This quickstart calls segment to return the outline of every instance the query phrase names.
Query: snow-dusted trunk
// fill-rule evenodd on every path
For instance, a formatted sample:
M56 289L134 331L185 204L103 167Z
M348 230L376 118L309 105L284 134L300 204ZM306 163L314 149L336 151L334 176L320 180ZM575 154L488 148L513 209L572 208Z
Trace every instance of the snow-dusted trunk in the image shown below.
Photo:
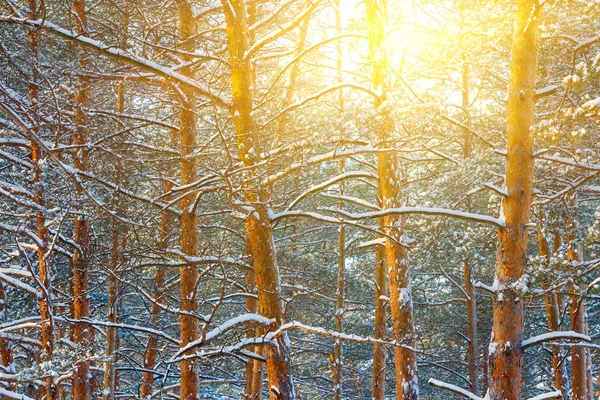
M527 242L532 194L534 163L532 151L533 142L530 130L534 118L535 88L539 47L539 28L540 11L537 0L519 0L518 4L513 39L507 110L508 117L507 138L506 183L508 194L503 200L502 211L506 226L500 230L497 254L495 285L497 290L493 299L493 336L489 354L491 367L488 393L491 400L521 400L521 390L523 351L521 346L523 331L523 301L515 289L515 285L523 275L527 260Z
M248 183L244 186L244 198L247 203L252 204L254 210L246 218L246 240L252 259L258 293L258 310L260 314L273 320L269 330L275 330L284 323L284 311L281 293L279 270L276 262L275 245L273 241L273 230L269 214L269 206L270 196L268 190L260 185L258 179L251 180L252 169L249 169ZM246 56L249 36L246 5L244 0L223 0L223 8L225 13L231 71L232 99L232 114L235 127L238 147L238 155L247 167L253 166L259 161L260 149L257 133L253 131L253 120L251 114L253 106L253 76L250 61ZM270 397L273 400L286 400L296 398L289 369L290 359L290 346L287 334L282 334L270 345L266 348L266 365Z
M416 354L414 350L415 338L407 249L403 242L404 238L401 215L385 216L381 228L386 234L386 253L390 298L390 307L394 337L398 344L394 349L396 384L396 395L398 399L411 400L418 399L418 388ZM372 86L375 91L380 93L379 99L375 101L375 108L380 117L376 123L377 137L382 142L388 139L394 130L394 126L386 101L388 61L384 43L386 32L386 20L387 8L385 0L366 0L366 9L369 32L370 57L373 62ZM400 160L396 151L378 153L378 163L379 193L383 209L402 207L402 174Z
M197 180L197 172L195 160L191 155L196 151L197 134L196 103L196 96L195 92L183 86L179 114L180 136L180 185L185 186ZM182 214L180 218L180 241L181 251L188 256L196 256L198 251L197 218L192 208L194 200L194 193L189 193L179 201ZM183 0L178 1L180 46L181 50L188 52L194 52L194 37L198 31L191 2ZM195 313L197 309L197 301L194 296L198 275L196 266L192 264L180 267L180 310L189 313ZM196 400L198 393L198 361L194 359L187 359L180 362L180 371L181 379L180 396L181 400ZM180 315L179 319L180 327L180 347L185 346L199 337L198 319L187 315ZM195 75L191 68L183 68L182 74L193 79ZM182 56L187 61L193 61L192 57Z
M89 234L90 227L81 207L84 195L83 190L80 186L76 185L75 195L76 203L79 208L74 224L74 240L78 243L80 250L75 250L72 263L73 269L73 317L77 320L89 317L88 284L88 253L90 241ZM73 144L79 147L74 158L74 165L76 170L87 171L89 161L86 146L88 139L88 117L85 110L89 105L90 85L90 79L81 75L77 80L77 91L75 95L75 115L74 120L76 127ZM90 398L90 362L85 355L92 339L91 326L86 323L76 322L72 329L72 338L82 356L77 362L73 376L72 391L72 398L80 400L86 400ZM87 31L86 0L73 0L73 10L75 17L75 25L77 33L85 35ZM88 63L88 51L81 48L79 62L81 68L85 69Z
M547 325L550 332L560 330L560 314L557 296L555 292L547 292L544 297L547 320ZM558 346L551 346L553 370L554 382L556 389L562 391L564 400L568 398L567 388L565 383L564 364L560 354L560 350ZM542 258L543 266L545 270L548 266L550 258L549 243L542 229L538 229L537 233L539 253ZM542 286L544 290L547 290L548 285L544 282Z
M140 390L140 399L146 400L150 398L153 391L154 375L153 371L155 367L158 354L158 338L152 334L148 339L144 354L143 363L144 372L142 374L142 380ZM164 285L166 268L163 266L157 266L153 281L153 287L152 296L155 302L151 306L150 326L155 327L159 321L161 309L157 303L162 301L161 298L164 292ZM161 219L159 229L159 242L157 247L159 251L164 251L168 247L169 231L171 223L171 216L168 211L164 211L161 215ZM172 182L165 180L163 186L165 193L169 192L173 186ZM165 201L169 202L171 199L171 195L165 195ZM178 132L172 132L173 136Z
M51 285L50 263L45 254L48 246L48 230L46 226L46 219L43 211L36 210L36 231L41 243L37 250L38 275L41 286L39 290L40 298L39 303L41 323L40 338L41 346L39 356L40 362L51 362L54 350L54 328L52 314ZM31 82L28 86L29 95L33 113L35 118L39 112L38 79L37 67L39 30L32 29L28 33L29 45L31 53ZM42 180L42 151L38 144L31 140L31 159L33 167L32 189L35 203L45 208L44 184ZM56 389L53 376L49 375L44 379L45 383L44 395L47 400L53 400L56 396ZM28 0L31 20L38 18L38 7L37 0ZM35 126L33 129L36 134L40 131Z
M386 271L385 248L382 244L377 244L376 254L375 275L375 310L374 333L374 338L383 340L387 337L385 303L385 297L387 297L387 276ZM386 356L386 350L385 345L375 342L374 346L372 388L372 398L375 400L385 400L385 378Z
M469 378L471 384L470 391L477 395L479 391L478 344L477 332L477 307L476 292L474 289L472 278L472 266L467 262L463 262L464 272L465 291L468 297L466 300L467 325L467 336L469 340L467 351L467 358Z

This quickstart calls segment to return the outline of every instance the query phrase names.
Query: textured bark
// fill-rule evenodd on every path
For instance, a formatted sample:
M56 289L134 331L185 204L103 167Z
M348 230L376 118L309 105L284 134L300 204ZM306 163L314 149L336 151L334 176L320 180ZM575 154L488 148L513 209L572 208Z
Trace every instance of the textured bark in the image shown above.
M571 350L572 384L572 400L588 400L588 390L586 366L586 352L584 347L574 346ZM570 330L580 333L585 333L585 317L586 307L577 295L572 295L570 301Z
M384 297L387 297L387 281L385 251L385 246L377 244L376 253L375 276L375 310L374 333L374 338L383 340L387 337L385 302ZM379 343L374 343L372 388L372 398L375 400L385 400L385 378L386 356L386 350L385 346Z
M196 107L196 94L188 88L181 87L183 94L179 113L180 123L180 185L184 186L197 180L197 172L194 158L189 157L196 149L197 134ZM180 202L182 214L180 218L180 241L181 251L188 256L196 256L198 249L197 224L197 217L191 209L195 197L192 192L183 197ZM180 44L181 51L194 52L194 42L191 38L197 34L198 30L191 3L186 0L178 0ZM197 301L194 296L198 275L195 265L186 265L180 268L180 310L194 314L197 310ZM181 400L195 400L198 396L198 362L195 358L181 361L180 366L181 383L180 394ZM199 331L198 320L190 316L180 315L180 347L185 346L199 337ZM181 73L191 78L195 78L194 72L189 68L183 68ZM185 61L191 61L194 59L183 55Z
M403 237L402 221L400 216L388 216L383 219L382 229L388 236L386 240L386 252L390 297L390 308L392 319L394 338L401 346L394 346L394 354L396 381L396 395L398 399L413 400L418 399L418 388L416 354L414 350L415 339L412 298L408 266L408 251L402 243ZM393 121L385 104L388 87L387 77L388 61L383 43L385 38L387 7L385 0L367 0L365 4L369 29L369 37L370 57L373 62L373 70L372 85L375 90L379 90L381 94L375 102L375 108L381 117L376 123L377 137L382 142L386 141L394 130ZM378 159L379 192L383 209L402 207L402 176L400 160L397 152L379 152Z
M555 388L563 393L563 398L567 399L568 396L564 372L564 364L560 352L559 346L551 346L554 382ZM553 292L549 292L544 295L544 299L547 318L547 325L550 332L555 331L560 331L560 314L557 295ZM544 264L544 270L548 267L550 258L549 243L541 229L537 230L539 252ZM548 285L544 282L542 286L545 291Z
M143 368L148 371L142 372L142 382L140 390L140 399L149 399L153 393L154 373L149 371L154 370L158 353L158 337L151 335L148 339L143 361ZM165 274L166 270L164 266L158 266L156 270L153 282L153 298L155 301L151 307L150 326L155 327L159 321L161 309L156 302L160 302L164 292ZM164 251L168 246L169 231L171 223L171 215L166 211L161 214L161 220L159 230L159 242L157 247L159 251ZM165 192L169 192L174 185L170 182L165 180L163 184ZM167 195L164 201L170 202L171 196Z
M533 143L530 130L534 118L535 88L539 47L539 30L540 10L536 8L537 0L519 0L514 30L507 110L508 117L507 138L506 183L508 194L503 200L503 211L506 227L500 230L497 255L495 284L498 288L493 300L493 337L489 354L491 366L488 394L491 400L521 400L523 351L521 346L523 331L523 302L513 285L521 278L526 265L528 228L532 198L533 176L534 167L532 151Z
M470 391L477 395L479 392L479 374L478 359L477 317L476 313L477 309L476 291L474 289L472 278L472 269L470 264L466 262L463 263L464 271L464 275L465 291L468 297L466 302L467 324L468 322L467 332L467 336L469 340L467 351L467 358L469 379L471 383Z
M51 292L50 263L45 254L48 246L48 230L46 226L46 219L43 211L39 210L36 213L36 231L41 243L37 250L38 277L42 287L39 288L40 299L38 303L40 311L41 322L40 337L41 346L38 358L40 362L51 362L54 350L54 332L52 302L50 296ZM39 112L38 85L39 80L37 70L38 42L39 30L31 29L28 33L29 44L32 61L31 66L32 76L28 88L30 100L32 106L31 110L35 118ZM31 160L34 168L32 183L35 203L45 209L44 187L41 177L41 164L43 157L41 149L35 141L31 141ZM53 400L56 396L56 389L53 377L49 375L44 379L46 388L41 390L47 400ZM29 0L30 19L38 19L38 7L37 0ZM33 127L34 133L38 133L38 127Z
M89 314L88 289L88 267L89 229L89 224L82 211L80 203L78 205L80 213L78 213L74 223L74 239L79 245L82 251L76 250L73 259L73 318L78 319L87 318ZM88 156L86 147L88 136L87 126L88 118L84 110L89 106L90 84L89 77L79 76L77 82L77 92L75 96L75 118L76 130L73 144L80 145L73 160L75 169L84 171L88 169ZM73 375L72 392L72 398L80 400L87 400L90 396L90 380L89 371L90 361L83 356L78 361ZM91 325L83 323L74 323L72 330L72 338L82 355L90 344L91 338ZM74 0L73 9L75 20L76 32L84 35L87 34L86 0ZM79 62L82 69L86 68L88 61L88 52L82 48ZM81 202L84 195L82 188L76 185L76 201Z
M223 8L225 13L231 71L232 99L232 114L235 127L238 147L238 155L248 168L258 163L261 151L257 133L253 131L253 122L251 114L253 106L252 84L253 76L249 59L245 57L249 38L246 3L242 0L223 0ZM273 240L273 230L269 216L269 191L252 178L252 172L249 168L248 184L244 188L244 200L254 206L254 212L249 214L246 221L247 247L251 254L258 293L258 310L261 315L274 320L269 329L276 330L284 321L279 271L276 261L275 246ZM279 399L286 400L296 398L289 369L290 348L287 333L277 337L276 342L266 348L266 366L270 396L272 400Z

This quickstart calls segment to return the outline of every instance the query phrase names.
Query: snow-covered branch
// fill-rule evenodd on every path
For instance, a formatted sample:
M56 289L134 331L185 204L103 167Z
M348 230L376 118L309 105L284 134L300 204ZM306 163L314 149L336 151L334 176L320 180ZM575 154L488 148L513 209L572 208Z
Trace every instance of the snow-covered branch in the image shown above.
M524 349L531 346L545 342L560 339L571 339L583 341L587 342L591 342L591 338L587 335L579 333L572 331L555 331L536 336L522 341L522 348Z
M431 378L428 382L431 386L450 391L456 393L472 400L482 400L484 399L460 387Z
M493 225L499 228L503 228L505 225L502 220L489 216L453 210L451 209L420 207L400 207L365 213L351 213L343 210L332 208L325 208L329 211L337 213L351 220L355 220L374 219L394 215L426 215L450 217L470 221Z
M73 41L83 46L97 51L106 56L138 67L172 81L182 84L218 105L228 109L230 105L228 101L221 97L211 92L210 88L203 85L199 82L173 70L172 68L165 67L155 62L140 56L134 55L114 46L109 45L97 40L81 35L74 31L65 29L41 18L34 20L5 15L0 15L0 22L4 22L17 23L38 28L42 28L65 39Z

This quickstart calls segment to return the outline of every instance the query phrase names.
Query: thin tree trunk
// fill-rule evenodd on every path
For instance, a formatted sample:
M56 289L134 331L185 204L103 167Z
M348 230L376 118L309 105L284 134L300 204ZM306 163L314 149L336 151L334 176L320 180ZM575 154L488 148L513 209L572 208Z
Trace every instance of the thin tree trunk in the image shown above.
M470 129L468 128L469 118L469 110L470 102L469 89L470 91L469 82L469 66L463 55L462 76L462 105L464 118L463 139L463 155L465 159L471 156L472 148L472 137Z
M339 228L338 243L338 259L337 284L335 322L335 332L342 332L343 328L344 298L345 294L345 268L346 256L345 245L346 227L342 223ZM342 369L343 365L342 356L342 342L338 339L334 342L333 373L333 396L335 400L342 400ZM344 162L340 161L340 173L344 173ZM340 196L344 196L344 188L342 183L340 186ZM340 201L339 207L343 210L344 202Z
M197 173L195 159L190 157L196 149L197 134L196 107L196 94L191 90L181 87L183 93L179 115L180 119L180 185L185 186L197 180ZM180 220L180 243L182 252L189 256L196 256L198 249L197 224L197 218L191 207L194 201L194 194L190 193L181 199L180 206L182 213ZM198 30L191 3L183 0L178 0L180 40L180 49L186 52L194 52L194 37ZM180 309L185 312L192 313L197 312L197 301L194 296L198 275L195 265L186 265L180 268ZM180 363L181 386L180 391L180 400L196 400L198 396L198 361L194 359L187 359ZM179 317L180 327L180 347L185 346L199 337L198 319L190 316L182 315ZM196 76L190 68L185 68L181 72L192 79ZM185 61L193 61L192 57L182 56Z
M385 247L381 244L377 244L376 253L375 276L375 310L374 333L374 338L384 340L387 335L386 323L385 298L387 295L387 281L385 251ZM375 343L374 346L372 388L372 398L375 400L385 400L385 384L386 352L385 344ZM383 238L380 235L379 239Z
M394 356L396 375L396 395L398 399L409 400L418 399L418 387L416 354L414 350L415 340L412 299L408 266L408 253L403 241L402 217L397 216L388 216L383 219L384 224L381 228L387 233L386 244L386 252L390 297L390 307L392 319L394 338L401 346L394 346ZM383 142L388 139L394 130L393 121L390 116L386 101L388 87L387 76L388 62L383 43L385 39L387 7L385 0L366 0L366 9L369 28L370 58L374 62L372 84L374 90L378 90L382 93L375 102L375 108L382 118L376 124L378 139ZM383 209L402 207L402 178L401 165L398 152L379 152L378 159L379 191Z
M78 202L79 211L74 223L74 239L79 245L81 249L74 252L73 263L73 317L77 320L89 317L88 286L88 272L89 224L83 213L81 205L84 195L82 188L77 184L75 196ZM84 171L88 170L88 155L85 145L88 140L88 118L85 110L89 105L90 83L89 78L80 75L77 80L77 85L75 117L76 130L74 144L79 146L74 161L75 169ZM73 342L77 345L82 358L77 362L73 377L72 392L73 398L79 400L87 400L90 396L90 374L89 370L90 362L84 355L91 342L91 328L89 324L83 323L75 323L72 330ZM76 33L87 35L86 0L74 0L73 7L76 23ZM88 51L81 48L79 62L82 69L86 68L88 61Z
M477 316L477 309L476 292L472 280L472 266L467 262L463 262L464 272L465 291L468 297L466 303L467 321L468 325L467 332L467 336L469 340L467 352L467 358L469 378L471 383L470 391L477 395L479 392L479 374L478 359Z
M144 371L142 374L142 382L140 390L140 399L145 400L150 398L153 392L154 376L153 371L155 367L158 354L158 338L153 335L149 336L144 355L143 364ZM164 292L164 286L166 270L164 266L157 266L153 282L153 296L154 302L151 307L150 326L155 327L159 321L161 309L157 302L161 302L161 299ZM161 220L159 230L159 237L158 250L161 252L167 249L171 222L171 217L168 211L161 213ZM165 180L162 185L166 194L172 189L173 185L170 181ZM170 202L171 196L167 195L164 201Z
M223 0L223 8L225 13L231 69L232 91L232 112L238 145L238 155L247 167L252 167L258 162L261 151L256 134L253 130L253 122L251 114L253 108L252 87L253 76L249 59L245 56L248 48L248 27L246 3L242 0ZM284 315L279 272L276 262L275 247L273 240L273 230L269 216L269 202L270 198L268 190L249 180L245 189L244 200L254 206L254 212L249 214L246 221L247 246L252 257L258 294L258 307L260 315L274 320L269 329L275 330L284 323ZM280 399L285 400L296 398L289 369L290 359L290 348L287 334L279 335L275 342L266 348L266 364L270 396L272 400Z
M491 369L488 394L491 400L521 400L523 350L521 346L523 331L523 301L512 286L522 277L526 263L528 228L532 198L534 164L532 151L533 143L530 130L534 118L535 88L539 47L539 37L540 9L536 8L539 3L535 0L519 0L514 30L507 110L508 117L507 140L506 183L508 194L503 200L502 210L506 226L500 230L497 252L496 275L497 292L493 299L493 337L490 352Z
M565 382L564 369L559 347L557 346L551 346L554 381L554 385L556 389L561 391L564 399L568 399L567 388ZM550 292L544 295L545 306L546 310L548 328L550 332L560 330L559 319L560 321L560 313L556 293ZM549 244L542 230L538 229L537 233L539 252L545 267L548 266L550 259ZM543 283L542 286L545 291L547 288L547 284Z
M346 226L342 223L339 228L338 241L338 257L336 302L335 323L335 332L343 332L343 321L345 289L345 280L346 245L345 241L346 233ZM336 339L334 343L334 350L332 371L333 385L333 396L334 400L342 400L342 393L343 345L340 339ZM342 139L344 134L343 127L344 99L342 90L340 90L338 100L338 109L340 121L339 134ZM338 40L337 47L337 73L336 79L339 84L342 80L342 45ZM336 0L334 4L336 24L336 32L339 36L341 32L341 21L340 0ZM342 158L340 162L340 174L343 174L345 169L345 162ZM339 191L340 196L344 197L344 185L342 181ZM342 199L338 205L340 209L344 209L344 202Z
M588 400L588 395L587 374L586 369L587 363L586 350L584 347L574 346L571 350L572 384L572 388L573 400ZM577 205L577 198L574 194L568 201L570 209L566 210L569 214L566 231L567 253L567 260L572 263L582 261L582 249L577 239L577 231L578 225L577 221L571 214ZM577 289L574 283L569 283L570 299L570 330L580 333L585 333L585 321L586 307L581 297L577 293Z
M46 226L46 219L43 211L39 210L36 213L36 231L41 243L37 250L39 283L43 286L39 288L40 299L39 303L41 322L40 340L41 344L39 362L52 362L54 347L54 333L53 314L51 296L50 262L46 259L46 254L48 239L48 230ZM37 61L38 51L38 42L39 30L31 29L28 34L31 57L32 82L28 84L28 88L32 110L36 117L39 112L38 85ZM44 186L41 180L41 163L43 158L41 150L37 143L31 140L31 157L33 168L33 183L34 202L43 208L45 207ZM44 379L46 384L44 392L46 400L53 400L56 395L56 389L53 377L49 375ZM38 7L37 0L29 0L30 19L38 19ZM34 127L36 134L38 129Z
M8 340L4 339L0 337L0 361L2 366L5 373L14 374L15 370L12 349ZM7 314L6 306L7 302L6 301L5 286L4 282L0 281L0 324L6 322L6 312ZM11 382L8 387L9 390L13 390L15 385Z
M108 282L108 304L107 321L116 324L117 320L118 310L117 306L119 286L117 277L118 269L121 259L119 251L125 245L124 227L120 225L118 219L113 217L111 222L112 226L111 233L111 241ZM118 338L118 329L114 326L110 326L106 328L106 359L104 363L104 376L103 383L104 387L103 396L103 400L114 400L117 380L116 365L116 353ZM117 92L118 96L117 103L117 111L124 114L125 108L125 90L124 81L118 83ZM125 32L121 44L122 48L126 49L127 37L128 14L123 14L124 24L123 28ZM123 171L120 160L117 160L117 167L115 185L121 185ZM114 196L113 202L112 206L114 210L119 207L120 202L118 196Z

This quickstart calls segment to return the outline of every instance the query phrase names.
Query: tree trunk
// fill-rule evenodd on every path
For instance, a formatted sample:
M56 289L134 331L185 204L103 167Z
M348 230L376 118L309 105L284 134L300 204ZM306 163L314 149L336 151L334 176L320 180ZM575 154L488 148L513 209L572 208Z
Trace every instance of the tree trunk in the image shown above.
M248 45L248 36L247 10L244 0L223 1L223 8L225 13L231 71L232 91L232 112L238 145L238 155L246 167L252 167L259 161L261 150L256 132L253 132L253 122L251 114L253 106L252 89L253 78L250 61L246 56ZM254 212L249 213L246 222L247 245L252 257L258 293L258 307L260 315L275 320L270 326L270 330L275 330L284 323L279 271L276 261L275 246L273 240L273 230L269 216L269 191L252 178L252 170L249 168L247 184L244 188L244 200L254 206ZM290 357L289 337L285 333L277 337L276 342L266 347L266 365L270 396L272 400L280 399L285 400L296 398L289 369Z
M564 369L559 347L557 346L551 346L554 381L554 385L556 389L561 391L564 399L568 399L567 388L565 382ZM547 319L547 325L550 332L555 331L560 331L560 312L556 293L550 292L544 295L545 304ZM537 233L539 252L546 269L550 260L549 244L542 230L538 229ZM542 288L546 291L548 285L542 282Z
M144 371L142 374L142 382L140 390L140 399L145 400L150 398L153 392L154 376L153 371L155 367L158 354L158 338L154 335L149 336L144 355L143 364ZM153 295L154 302L151 307L150 326L155 328L160 318L161 309L156 302L160 302L164 291L165 274L166 270L164 266L158 266L156 270L153 282ZM171 217L168 211L164 211L161 215L161 219L159 231L159 236L158 251L164 251L168 246L169 231L171 222ZM164 191L169 192L174 185L166 179L163 183ZM172 196L166 195L164 201L169 202Z
M571 350L572 382L572 388L573 400L588 400L588 395L587 370L586 372L587 362L586 350L584 347L574 346ZM571 209L567 210L569 214L566 231L567 253L567 260L572 263L582 262L582 248L578 241L578 224L576 219L571 216L577 205L577 197L574 195L567 201ZM585 333L585 323L586 307L582 299L578 294L578 289L574 283L569 283L570 301L570 329L578 333Z
M382 244L377 244L376 253L375 276L375 307L374 338L384 340L387 335L386 322L385 301L384 299L387 295L387 284L385 252L385 248ZM386 350L385 345L375 342L374 346L372 388L372 398L375 400L385 400L385 379L386 357Z
M196 148L197 135L196 104L196 93L182 86L183 93L179 115L180 119L180 185L185 186L197 180L197 173L195 159L191 157ZM197 218L191 207L194 201L194 194L190 193L183 197L180 202L182 214L180 218L180 243L182 252L189 256L196 256L198 250L197 223ZM195 47L193 38L197 33L197 25L191 3L184 0L178 0L180 40L180 47L182 51L193 52ZM195 313L197 309L197 301L194 296L198 275L197 268L193 265L186 265L180 268L180 310L189 313ZM180 391L180 400L195 400L198 396L198 361L194 359L187 359L180 363L181 386ZM199 337L198 319L185 315L180 315L180 347L185 346ZM195 78L194 72L189 68L185 68L181 71L186 77ZM194 61L190 56L182 56L185 61Z
M107 321L116 324L118 311L117 306L119 286L117 277L118 269L121 259L119 250L125 247L125 241L124 228L116 217L112 218L110 258L108 276L108 304ZM106 328L106 359L104 363L104 376L103 383L104 387L103 400L114 400L117 380L116 371L116 353L118 338L118 329L114 326L110 326ZM124 81L118 83L117 92L118 96L117 103L117 111L124 114L125 108L125 92ZM117 159L117 166L115 184L119 186L122 184L122 176L123 174L121 161ZM128 22L128 15L124 13L124 27L125 33L122 40L121 47L125 50L127 38L126 34ZM116 194L113 198L112 208L114 212L119 207L121 201Z
M89 234L89 224L83 213L82 203L84 195L83 190L77 183L75 196L79 213L78 213L74 223L74 238L82 250L75 250L73 258L73 317L77 320L89 317L88 284L88 251L90 239ZM89 105L90 79L81 75L77 80L75 119L76 128L74 144L78 146L74 160L75 170L87 171L88 167L88 156L86 146L88 139L88 118L85 110ZM83 356L90 344L91 336L91 326L85 323L75 322L72 332L73 342L77 345L82 358L78 362L74 371L72 389L73 398L79 400L87 400L90 396L90 374L89 369L90 361ZM76 33L87 35L86 0L74 0L73 9L76 18ZM88 61L88 50L81 49L79 62L82 69L86 68Z
M338 243L337 287L336 298L335 327L335 332L343 332L343 327L344 300L345 294L345 279L346 245L345 241L346 233L346 226L342 223L339 228ZM342 376L343 362L342 358L343 350L342 340L336 339L334 343L333 368L333 396L334 400L342 400ZM343 124L344 104L343 91L339 90L338 108L340 123L339 130L340 138L344 137ZM339 84L342 80L342 49L341 42L337 41L337 73L336 79ZM336 0L334 4L336 24L336 32L339 36L341 32L341 21L340 0ZM341 197L345 196L343 180L340 184L339 193ZM343 158L340 162L340 174L343 174L345 169L345 162ZM344 209L344 202L342 199L338 205L340 209ZM308 18L304 27L308 28ZM302 40L304 41L306 34L305 31Z
M335 322L335 332L342 332L343 328L344 298L345 294L345 270L346 254L345 243L346 229L344 223L339 226L338 247L338 260L337 283ZM333 372L333 396L335 400L342 400L342 369L343 365L342 358L342 342L337 338L334 345ZM340 162L340 173L344 173L344 161ZM340 195L343 196L344 192L343 183L340 186ZM339 207L343 210L343 201L340 201Z
M3 368L2 369L5 373L14 374L15 372L13 356L12 350L9 341L0 337L0 361ZM6 323L6 306L5 283L0 280L0 324ZM10 383L8 387L9 391L14 389L14 383Z
M467 320L468 324L467 332L467 336L469 340L467 352L468 371L471 384L470 390L472 393L477 395L479 392L479 376L478 359L477 316L477 311L476 292L473 285L472 278L472 266L467 262L463 262L464 272L465 291L468 297L466 303Z
M470 102L469 89L470 91L469 82L469 65L466 61L463 55L462 76L462 105L464 118L463 122L465 127L463 129L463 155L465 159L471 156L472 148L472 137L470 129L468 128L469 118L469 110Z
M390 297L390 307L392 319L394 339L400 344L394 347L394 356L396 375L396 395L398 399L411 400L418 399L418 386L416 356L414 349L415 339L412 299L408 266L408 252L403 240L402 220L400 216L386 216L383 221L381 228L388 236L386 240L386 252ZM366 8L369 31L370 57L374 64L373 69L372 85L375 90L379 90L381 94L375 102L375 108L382 119L376 122L377 137L382 142L388 139L394 130L393 121L390 116L386 101L388 85L387 77L388 62L383 43L385 38L387 7L386 2L381 0L367 0ZM380 152L378 156L379 191L383 209L402 207L402 176L400 160L397 152Z
M506 183L508 194L503 200L503 214L506 226L500 230L496 266L496 280L497 292L493 299L493 337L489 355L491 366L488 394L491 400L521 400L521 390L523 351L521 346L523 331L523 302L513 285L521 278L526 264L528 228L531 207L534 165L532 151L533 142L530 130L534 117L535 87L539 46L539 25L540 15L536 0L519 0L514 30L507 110L508 117L507 138Z
M48 245L48 230L46 226L46 219L43 211L39 210L36 213L36 231L41 243L37 250L38 270L39 283L43 286L39 288L40 299L39 304L41 321L40 344L39 362L52 362L54 347L54 335L53 314L51 296L50 264L45 255ZM32 61L31 66L32 76L28 88L34 118L38 117L39 110L37 61L38 51L38 42L39 30L31 29L28 33L29 44ZM41 165L43 157L39 145L32 139L31 144L31 159L33 167L33 178L32 182L34 198L34 202L43 208L45 207L44 186L41 180ZM46 385L44 392L46 400L53 400L56 395L56 389L53 378L50 374L44 380ZM30 19L38 19L38 7L37 0L29 0ZM35 134L39 132L38 128L34 127Z

